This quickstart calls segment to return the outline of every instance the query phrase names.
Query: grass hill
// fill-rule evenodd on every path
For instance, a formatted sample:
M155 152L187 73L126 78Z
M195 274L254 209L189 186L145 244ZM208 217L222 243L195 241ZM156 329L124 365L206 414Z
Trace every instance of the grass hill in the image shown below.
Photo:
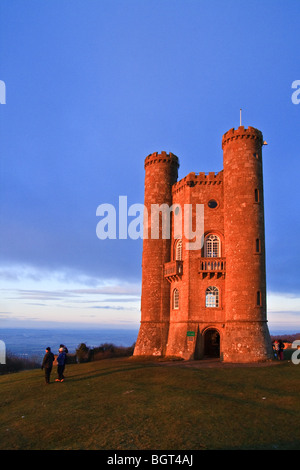
M133 450L262 449L300 449L300 437L299 420L300 416L299 385L300 366L287 361L262 367L248 366L231 367L220 363L218 367L197 367L198 363L173 362L167 364L162 362L130 358L108 359L96 362L66 365L66 379L63 383L53 382L57 375L53 369L50 386L44 385L43 370L24 371L0 377L1 400L0 407L0 449L39 450Z

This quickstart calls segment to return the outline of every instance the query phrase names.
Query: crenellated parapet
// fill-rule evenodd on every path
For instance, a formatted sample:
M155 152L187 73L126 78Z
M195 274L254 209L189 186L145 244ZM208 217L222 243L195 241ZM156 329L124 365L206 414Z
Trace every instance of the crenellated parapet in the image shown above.
M223 183L223 170L219 172L207 172L209 173L201 172L197 173L193 172L190 173L172 186L172 193L176 193L181 190L186 186L193 187L197 185L218 185Z
M257 129L250 126L248 128L244 128L244 126L241 126L237 129L232 128L223 135L222 142L222 147L224 150L224 146L228 143L234 140L241 139L253 139L258 140L258 143L263 144L263 136L261 132Z
M145 159L144 167L146 168L147 166L158 163L171 163L175 165L179 168L179 160L177 156L170 152L169 155L167 152L163 151L161 153L155 152L151 154L148 155Z

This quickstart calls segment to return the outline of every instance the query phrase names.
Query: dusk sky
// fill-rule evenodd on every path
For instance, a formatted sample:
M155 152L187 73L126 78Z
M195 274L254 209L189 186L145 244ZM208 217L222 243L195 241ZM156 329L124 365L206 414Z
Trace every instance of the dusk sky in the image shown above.
M222 135L231 128L238 128L242 107L242 124L260 129L268 145L263 148L268 310L270 331L300 332L299 182L300 166L300 93L291 85L300 79L299 54L300 49L299 0L69 0L0 0L0 80L5 83L6 103L0 105L1 127L0 152L0 266L1 292L0 327L66 326L138 328L140 319L142 240L101 240L96 236L97 207L107 202L118 208L119 196L127 196L128 205L144 202L144 158L152 152L172 152L180 158L179 180L190 172L219 171L223 169Z

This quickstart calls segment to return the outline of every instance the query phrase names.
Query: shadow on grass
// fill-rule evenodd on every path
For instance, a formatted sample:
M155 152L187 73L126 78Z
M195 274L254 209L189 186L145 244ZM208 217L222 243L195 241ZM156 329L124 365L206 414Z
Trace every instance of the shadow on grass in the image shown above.
M66 373L67 378L71 380L73 381L71 382L79 382L93 379L94 378L108 376L113 374L126 372L131 371L148 368L155 367L155 364L141 364L143 365L138 365L126 367L109 368L105 369L98 370L87 374L87 372L83 373L75 374L74 375Z

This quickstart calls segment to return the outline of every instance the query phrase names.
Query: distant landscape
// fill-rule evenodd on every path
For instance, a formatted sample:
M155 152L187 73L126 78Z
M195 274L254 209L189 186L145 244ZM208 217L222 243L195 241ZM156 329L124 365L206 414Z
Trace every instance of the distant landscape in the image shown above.
M284 342L291 343L296 340L300 340L300 333L295 333L291 334L281 334L271 335L271 337L272 341L276 339L280 339Z
M57 353L60 343L66 344L71 355L75 353L76 349L81 343L85 343L87 347L94 348L99 346L104 343L109 343L118 346L128 347L133 345L136 341L138 333L138 329L133 329L129 330L125 329L72 329L68 330L52 329L29 329L11 328L3 329L0 330L0 340L4 341L8 353L21 358L34 359L39 361L44 357L46 347L50 346L53 352ZM276 334L271 335L271 340L280 339L285 342L290 343L300 338L300 333Z
M6 329L1 331L1 335L0 339L5 342L6 348L6 363L0 365L0 375L10 373L39 368L45 353L45 348L50 346L54 354L57 354L59 345L62 343L66 345L69 351L68 358L69 363L98 361L104 359L117 357L132 356L138 331L134 330L74 330L48 330L26 329ZM300 340L300 333L276 335L271 335L272 342L276 339L281 339L285 344L285 359L290 359L292 343L296 340Z
M57 353L60 343L66 345L70 353L74 353L79 344L84 343L90 347L96 347L103 343L112 343L118 346L131 346L136 340L138 334L138 330L117 329L72 329L68 330L62 329L34 329L2 328L0 331L0 340L4 341L6 346L6 350L16 356L28 358L33 357L41 360L45 353L45 348L50 346L53 352Z

